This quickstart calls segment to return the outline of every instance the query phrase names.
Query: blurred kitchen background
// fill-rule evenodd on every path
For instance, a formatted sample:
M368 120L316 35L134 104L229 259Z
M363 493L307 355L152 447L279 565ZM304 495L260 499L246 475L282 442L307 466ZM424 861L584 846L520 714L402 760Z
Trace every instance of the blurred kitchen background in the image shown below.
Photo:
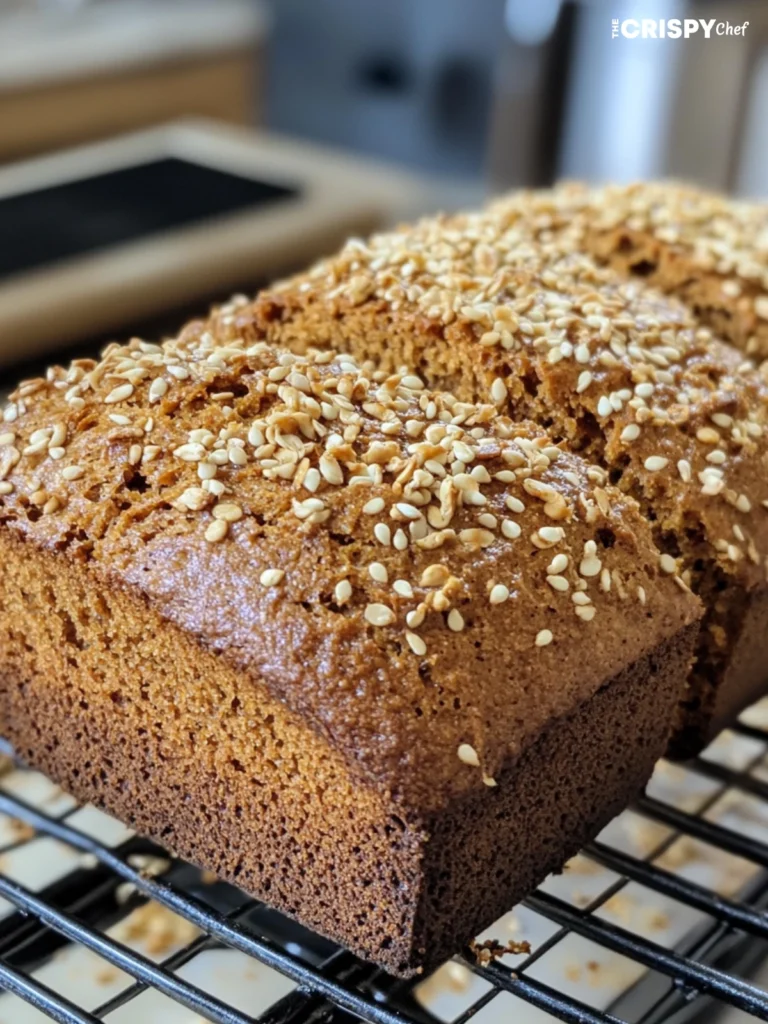
M399 200L380 198L374 216L349 217L343 233L432 209L470 205L504 188L546 184L563 177L622 180L668 176L682 177L742 195L768 196L768 3L678 0L397 0L0 0L0 247L13 253L16 239L31 232L44 248L46 229L56 230L56 217L38 215L33 228L3 214L3 202L39 180L51 187L61 172L51 154L187 118L204 118L249 132L254 154L265 139L287 137L305 144L307 169L330 147L348 156L363 182L366 170L398 178ZM58 316L55 295L72 287L56 289L51 267L38 254L30 265L0 273L0 360L16 363L28 344L53 344L50 322ZM750 23L745 36L678 40L612 39L611 20L633 18L697 17ZM139 329L163 332L157 315L188 313L191 296L169 286L167 310L146 302L134 324L111 298L112 317L96 316L91 328L62 316L61 343ZM248 289L291 266L253 262L239 249L236 273L194 293L207 302L236 287ZM47 331L28 314L44 294L52 297ZM291 255L296 267L317 255L318 242ZM80 266L77 245L71 240L68 268ZM100 150L84 149L79 173ZM85 236L90 236L87 204L79 223ZM161 237L166 227L147 227L146 238ZM114 237L125 252L137 240ZM94 241L82 247L93 256Z

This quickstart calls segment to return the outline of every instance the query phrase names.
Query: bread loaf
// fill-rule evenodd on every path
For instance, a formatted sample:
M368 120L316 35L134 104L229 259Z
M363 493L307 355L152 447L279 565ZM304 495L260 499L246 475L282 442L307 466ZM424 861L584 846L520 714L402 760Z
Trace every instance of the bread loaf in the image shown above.
M137 341L20 385L4 411L0 450L0 712L16 752L85 800L92 800L174 850L396 973L406 975L438 963L503 912L573 853L639 790L662 750L692 655L701 608L674 564L662 559L635 499L610 485L604 469L554 443L539 424L513 423L491 403L477 404L426 390L418 373L371 372L329 353L295 356L237 336L239 303L161 347Z
M627 266L624 240L640 205L655 211L665 186L632 189L617 214L614 192L593 194L574 188L506 197L481 213L435 218L363 241L354 239L337 255L265 293L238 313L231 329L252 339L265 338L302 352L310 343L348 351L390 370L405 364L418 370L431 387L449 388L463 401L490 401L514 417L530 418L602 468L616 486L636 499L649 521L665 565L683 578L704 601L707 613L689 686L680 709L671 752L692 754L738 711L762 693L768 679L768 451L765 431L768 392L755 367L735 343L750 351L760 347L758 281L747 280L747 246L727 273L740 272L749 302L741 320L733 316L732 344L719 338L704 321L723 324L729 315L703 300L696 289L712 289L725 271L719 264L698 278L690 268L697 255L696 228L707 223L709 249L725 229L698 213L679 230L687 245L681 256L654 251L658 274L634 263L652 258L633 233ZM720 202L735 225L753 223L740 209ZM687 206L670 191L666 209ZM648 278L664 283L678 298L649 285ZM631 265L646 277L627 277ZM758 224L748 245L758 246Z

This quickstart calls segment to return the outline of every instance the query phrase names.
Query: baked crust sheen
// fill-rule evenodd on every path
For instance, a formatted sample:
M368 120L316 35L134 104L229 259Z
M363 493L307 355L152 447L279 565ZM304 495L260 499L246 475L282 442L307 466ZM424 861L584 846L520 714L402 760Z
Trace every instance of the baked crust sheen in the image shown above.
M659 756L690 660L701 607L672 562L662 559L636 501L611 486L603 470L557 444L538 426L501 416L492 402L476 405L426 390L416 374L361 371L348 357L298 356L232 335L241 302L210 327L193 325L162 347L137 341L19 386L6 409L0 443L0 708L6 733L25 760L184 855L396 973L409 974L437 963L498 916L589 838L642 786Z
M99 580L92 567L3 535L0 544L5 571L0 589L4 613L0 625L0 707L5 733L22 759L47 773L83 801L92 801L196 864L208 869L395 974L409 976L436 966L495 920L572 855L638 793L659 754L690 658L696 625L687 626L626 667L574 711L548 723L516 763L498 772L497 786L463 794L438 811L419 812L394 800L385 790L354 777L346 760L262 684L232 667L185 632L162 618L131 589Z
M238 313L232 330L249 338L264 338L302 352L309 343L347 351L384 367L417 366L430 386L451 388L464 401L491 401L514 418L528 417L602 468L620 489L636 499L652 524L656 543L702 600L707 610L691 680L679 711L671 752L684 757L701 748L720 726L764 691L768 658L768 439L768 391L760 370L748 356L764 354L768 271L765 207L736 203L669 184L593 190L578 186L506 196L481 212L433 218L364 240L353 240L338 254L263 293Z

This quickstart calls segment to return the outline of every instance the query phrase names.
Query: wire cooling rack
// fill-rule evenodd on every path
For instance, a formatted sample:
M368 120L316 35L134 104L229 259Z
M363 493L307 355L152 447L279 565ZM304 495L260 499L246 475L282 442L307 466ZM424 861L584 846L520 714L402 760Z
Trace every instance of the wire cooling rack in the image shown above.
M636 1024L711 1018L717 1005L768 1020L768 993L746 979L768 955L768 702L762 702L716 740L701 757L683 766L660 763L643 799L613 822L569 865L478 939L530 941L531 953L480 959L469 949L427 978L406 982L392 978L227 885L191 867L92 807L82 807L41 775L7 763L0 784L0 1024L26 1024L51 1018L69 1024L185 1024L208 1020L224 1024L340 1024L358 1019L375 1024L509 1024L537 1024L551 1018L588 1024L621 1020Z

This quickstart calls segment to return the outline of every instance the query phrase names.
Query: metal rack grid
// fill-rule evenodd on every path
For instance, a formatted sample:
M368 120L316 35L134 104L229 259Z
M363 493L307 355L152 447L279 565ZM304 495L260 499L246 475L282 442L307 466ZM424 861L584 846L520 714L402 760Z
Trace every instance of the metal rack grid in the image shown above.
M684 1021L719 1003L768 1021L768 994L742 977L768 953L768 728L749 723L766 717L745 718L732 730L736 741L746 745L747 754L736 761L703 755L683 768L705 794L693 811L659 798L652 787L631 812L655 829L660 842L640 856L601 838L583 852L591 864L610 873L610 885L576 903L543 887L524 902L524 911L547 923L548 935L529 954L481 963L469 949L448 967L461 974L470 996L446 1012L419 995L430 982L394 980L227 885L211 882L152 843L132 835L114 846L72 823L78 808L72 800L55 813L0 786L0 816L22 825L23 836L0 850L2 856L24 847L33 835L58 841L81 856L81 863L38 891L0 873L0 894L10 905L0 927L0 1021L6 1024L1 1001L15 995L55 1020L74 1024L110 1020L152 989L181 1004L203 1019L228 1024L327 1024L358 1019L375 1024L420 1024L449 1019L456 1023L491 1020L489 1009L512 997L562 1021L594 1024L624 1020L646 1024L664 1020ZM234 950L293 982L293 987L262 1012L249 1013L183 976L183 968L204 952L216 949ZM641 972L604 1006L594 1006L544 979L537 965L568 936L590 949L596 947L637 965ZM87 1009L36 976L39 967L72 946L84 948L129 976L121 990ZM200 932L160 961L135 950L103 929L148 899L192 923ZM701 915L696 924L670 948L603 913L631 885ZM665 856L681 841L700 843L753 867L736 899L663 866ZM710 812L727 793L765 806L764 835L713 820ZM143 867L151 857L164 856L167 869L157 877ZM119 1020L147 1019L141 1014Z

